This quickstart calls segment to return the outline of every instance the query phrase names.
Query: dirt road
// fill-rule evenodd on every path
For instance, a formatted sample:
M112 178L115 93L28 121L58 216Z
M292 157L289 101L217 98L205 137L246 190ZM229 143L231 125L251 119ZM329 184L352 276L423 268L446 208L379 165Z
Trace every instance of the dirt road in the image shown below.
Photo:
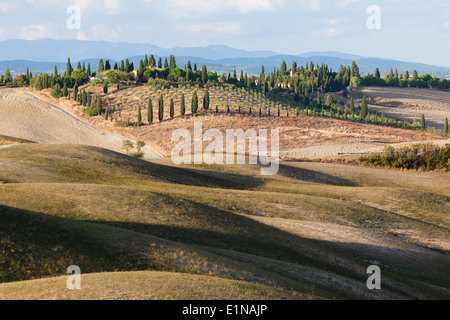
M78 119L69 113L56 107L51 104L38 99L29 93L20 90L8 89L0 89L0 134L30 140L39 143L63 143L85 145L100 147L118 152L123 152L122 142L126 139L120 136L107 133L93 127ZM145 158L161 158L162 154L148 147L144 147Z

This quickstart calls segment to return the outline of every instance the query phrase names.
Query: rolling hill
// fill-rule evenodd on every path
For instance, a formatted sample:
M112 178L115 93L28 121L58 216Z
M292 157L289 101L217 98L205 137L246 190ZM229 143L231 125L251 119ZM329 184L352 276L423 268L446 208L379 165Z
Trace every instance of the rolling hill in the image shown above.
M189 166L174 168L169 159L149 163L95 147L65 145L23 144L0 150L0 236L0 298L18 298L23 291L30 298L67 298L68 293L62 289L50 292L46 288L54 283L63 283L62 278L37 281L26 281L64 276L67 266L74 264L79 265L86 276L91 294L80 298L98 297L107 299L116 297L142 299L150 296L167 299L192 297L189 287L198 281L209 284L200 291L199 296L210 290L213 297L240 297L242 286L250 288L248 298L271 298L382 299L434 299L448 296L450 283L446 266L449 262L448 219L446 213L450 195L447 174L410 173L344 165L294 162L283 164L279 176L259 177L259 166ZM383 291L369 291L366 286L366 268L372 264L381 265L383 272ZM131 290L141 277L145 283L168 283L167 291ZM123 293L104 294L104 288L115 283L122 278ZM178 273L173 277L163 273L124 274L133 271ZM171 291L179 282L184 290ZM234 284L228 280L243 281Z

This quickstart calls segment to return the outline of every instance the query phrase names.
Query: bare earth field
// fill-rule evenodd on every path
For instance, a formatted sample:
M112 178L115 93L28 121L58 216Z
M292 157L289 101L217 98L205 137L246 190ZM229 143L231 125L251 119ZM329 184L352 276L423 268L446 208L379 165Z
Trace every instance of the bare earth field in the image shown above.
M376 87L363 87L356 92L358 96L366 95L369 99L371 109L382 113L386 116L400 120L406 120L410 122L419 122L423 113L426 119L427 125L439 129L443 129L445 118L450 118L450 91L410 88Z
M20 90L2 89L0 92L0 134L30 140L39 143L63 143L87 145L100 147L118 152L122 152L122 142L124 138L120 136L104 132L78 119L66 111L56 107L49 103L43 101L24 91ZM161 155L149 148L145 148L146 156L155 158Z
M172 133L177 129L187 129L193 135L194 121L203 121L203 133L212 128L218 129L225 134L225 129L269 129L280 129L280 155L285 158L294 159L335 156L339 154L357 154L383 150L384 146L392 144L428 141L442 141L442 138L418 131L409 131L394 128L356 123L332 119L308 117L303 115L296 117L273 117L233 113L229 115L223 112L217 115L211 111L195 118L188 114L184 119L177 116L172 120L167 119L169 114L165 115L165 120L161 123L157 121L157 94L149 92L148 87L138 87L109 93L102 98L107 101L108 110L114 110L123 119L137 119L137 105L141 105L144 119L146 119L146 96L154 95L154 116L156 120L151 126L144 121L144 126L123 128L114 126L114 122L107 121L102 117L89 117L81 112L81 107L73 102L65 99L56 100L49 96L49 91L36 92L30 91L33 95L70 113L94 127L106 132L125 137L131 140L143 140L152 148L166 156L170 156L172 149L178 142L171 142ZM189 92L186 92L186 109L190 111ZM94 94L100 94L100 88L89 88ZM178 114L179 103L175 99L175 114ZM169 101L165 101L167 114ZM204 143L205 148L209 143ZM174 96L173 92L168 96ZM119 101L131 101L127 103Z

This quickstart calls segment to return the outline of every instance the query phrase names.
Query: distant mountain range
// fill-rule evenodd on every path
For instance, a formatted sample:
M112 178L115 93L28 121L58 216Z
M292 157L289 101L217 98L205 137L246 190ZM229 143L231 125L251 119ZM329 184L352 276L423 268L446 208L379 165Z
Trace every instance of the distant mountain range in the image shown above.
M310 52L298 55L284 55L270 51L248 51L229 47L222 45L215 45L204 47L180 48L165 49L152 45L144 44L114 43L103 41L87 41L69 40L65 41L46 39L33 41L23 40L14 40L0 41L0 72L5 72L7 65L15 73L25 72L28 66L33 73L53 72L55 64L61 70L65 70L68 56L76 67L78 61L90 63L93 70L97 68L100 58L113 62L128 58L137 66L146 53L154 55L156 59L174 54L178 65L184 67L188 60L200 66L205 64L209 70L220 73L231 72L235 69L251 74L260 74L262 64L268 72L280 66L283 59L287 64L289 68L294 60L299 65L305 65L311 61L319 65L324 63L334 70L338 70L341 64L345 66L351 65L352 61L356 61L362 73L373 72L378 67L382 73L389 72L390 68L397 69L401 72L417 70L419 74L428 73L439 76L450 76L450 68L417 63L377 58L371 58L333 51L321 52Z

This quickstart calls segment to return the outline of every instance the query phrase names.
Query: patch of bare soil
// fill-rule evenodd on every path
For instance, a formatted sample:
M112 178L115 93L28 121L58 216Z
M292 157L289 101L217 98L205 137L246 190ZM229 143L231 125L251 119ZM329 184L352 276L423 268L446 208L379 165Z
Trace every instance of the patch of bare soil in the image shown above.
M11 136L34 141L38 143L63 143L94 146L112 150L118 152L123 152L122 143L126 138L102 131L84 122L68 112L59 108L48 102L46 102L23 90L9 89L0 89L0 134ZM159 158L161 155L150 148L145 148L146 157Z
M423 113L428 126L443 130L445 118L450 118L450 91L446 90L434 90L428 89L406 88L382 87L363 87L354 93L355 97L360 98L364 95L368 97L371 110L378 111L388 117L400 120L406 120L410 122L419 122Z

